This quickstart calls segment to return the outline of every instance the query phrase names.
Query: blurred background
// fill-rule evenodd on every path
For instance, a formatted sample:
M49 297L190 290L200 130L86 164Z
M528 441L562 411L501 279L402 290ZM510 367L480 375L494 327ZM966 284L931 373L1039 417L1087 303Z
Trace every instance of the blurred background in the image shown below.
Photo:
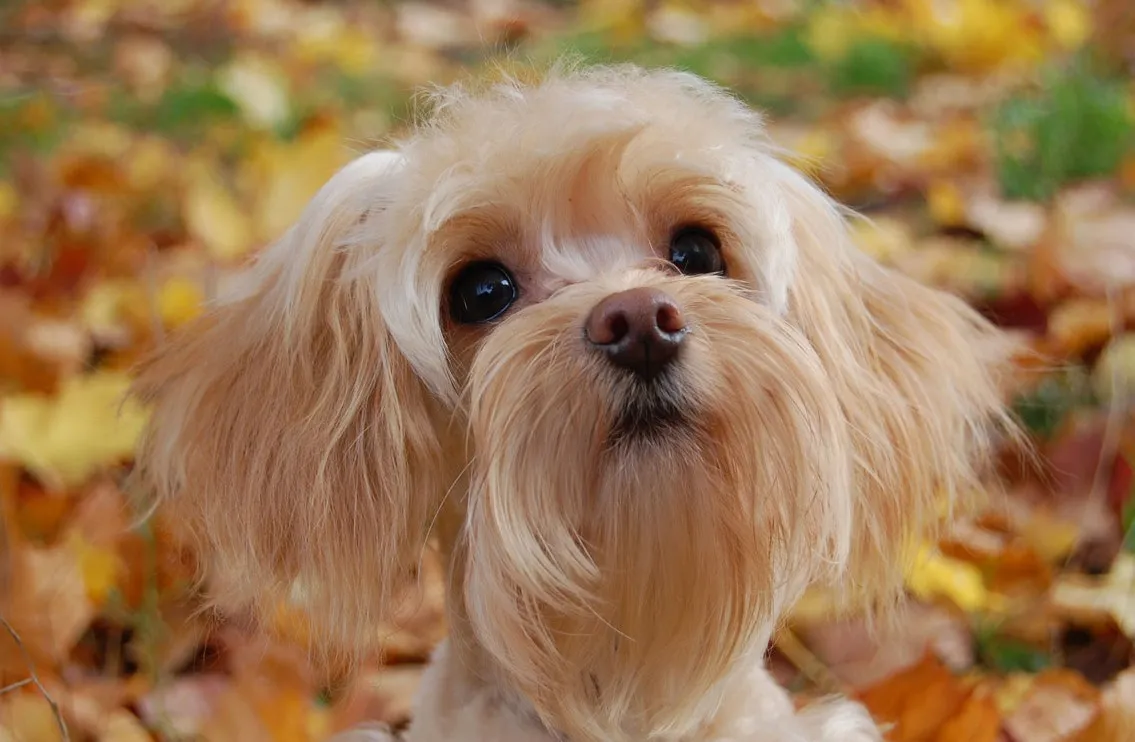
M935 742L1135 741L1135 499L1135 415L1135 11L1132 0L905 0L851 1L429 0L424 2L260 0L7 0L0 4L0 653L0 742L70 739L114 742L167 739L316 741L368 718L403 724L428 651L443 634L437 564L427 562L421 594L409 597L403 625L376 627L386 649L353 680L329 684L305 663L303 616L283 605L272 637L197 615L193 555L160 515L139 526L121 487L146 410L120 401L138 356L196 314L234 267L282 232L325 179L351 157L404 129L412 119L414 90L495 64L510 68L574 52L596 61L626 60L685 68L722 82L768 113L771 135L834 194L873 218L857 228L863 249L923 280L959 293L1045 355L1044 364L1022 362L1014 402L1042 454L1038 473L1006 451L988 508L923 549L908 578L911 606L899 626L873 637L856 617L835 617L822 594L810 595L795 611L771 653L770 666L802 702L833 690L854 694L892 727L890 740Z

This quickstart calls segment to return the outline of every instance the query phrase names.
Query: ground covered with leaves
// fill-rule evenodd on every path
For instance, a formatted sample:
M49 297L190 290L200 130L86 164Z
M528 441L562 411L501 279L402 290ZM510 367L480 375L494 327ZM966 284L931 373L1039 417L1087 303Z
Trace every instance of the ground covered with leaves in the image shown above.
M445 81L503 55L540 62L570 49L594 59L677 65L719 80L768 112L772 136L836 195L873 218L858 227L864 248L922 280L956 291L1030 344L1043 360L1023 358L1014 402L1041 454L1038 468L1007 451L984 511L957 524L940 543L926 544L908 578L911 603L899 625L873 637L859 619L833 617L823 595L811 595L797 609L770 656L773 670L802 701L833 689L860 697L904 742L1078 742L1135 740L1135 553L1133 484L1135 361L1135 10L1128 0L901 0L852 3L705 0L684 2L487 0L406 3L263 0L45 0L0 4L0 698L0 742L70 739L109 742L166 739L315 741L368 718L404 723L425 656L444 631L436 565L430 565L413 619L400 627L379 627L387 652L344 687L327 686L304 663L302 620L284 610L274 639L198 616L193 557L161 515L140 523L122 488L146 409L119 404L138 356L194 315L240 261L281 233L323 181L346 160L406 125L417 85Z

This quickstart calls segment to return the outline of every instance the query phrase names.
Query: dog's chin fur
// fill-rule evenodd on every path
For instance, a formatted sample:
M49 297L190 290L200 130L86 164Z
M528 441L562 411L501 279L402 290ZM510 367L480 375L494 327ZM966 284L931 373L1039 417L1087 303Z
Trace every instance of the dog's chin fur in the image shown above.
M367 651L374 629L409 583L429 537L448 555L452 653L530 708L546 727L575 740L693 739L726 705L723 689L758 663L777 622L810 583L840 584L849 600L885 607L897 598L909 542L932 530L941 507L972 492L992 434L1011 430L997 385L1011 348L995 330L959 300L879 266L852 246L843 213L816 187L778 160L754 113L718 89L690 75L625 68L556 71L532 86L509 81L478 93L455 88L438 95L433 117L391 152L366 155L336 174L284 238L261 257L241 290L171 341L142 368L136 392L155 409L136 467L144 490L178 512L203 551L217 604L269 616L299 587L320 649L350 653ZM651 383L630 379L588 347L583 328L590 309L615 292L640 286L663 291L679 305L690 330L676 362ZM460 265L479 258L507 264L521 288L518 303L490 325L458 326L447 315L446 283ZM669 234L693 222L719 237L728 276L679 276L666 261Z
M620 282L575 285L505 322L485 342L470 373L470 429L474 443L466 533L470 558L463 593L475 637L553 725L575 738L608 738L621 727L633 735L684 733L682 725L705 718L696 709L745 654L764 645L776 619L810 580L830 573L847 556L851 515L850 471L839 401L814 350L791 327L718 278L689 279L631 273ZM670 420L612 443L610 436L626 397L637 392L580 346L581 312L624 284L659 287L677 299L694 325L679 378L668 380L685 422Z

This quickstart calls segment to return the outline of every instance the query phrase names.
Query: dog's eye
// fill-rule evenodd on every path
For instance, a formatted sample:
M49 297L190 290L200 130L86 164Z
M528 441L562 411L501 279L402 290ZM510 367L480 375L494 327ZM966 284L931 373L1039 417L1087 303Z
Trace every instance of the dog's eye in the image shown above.
M699 227L689 227L677 231L671 239L669 260L685 275L695 275L724 273L724 263L717 238L711 232Z
M464 324L487 322L503 314L516 300L518 293L515 281L506 268L498 263L492 262L476 262L465 266L454 278L449 289L449 303L451 315L455 321Z

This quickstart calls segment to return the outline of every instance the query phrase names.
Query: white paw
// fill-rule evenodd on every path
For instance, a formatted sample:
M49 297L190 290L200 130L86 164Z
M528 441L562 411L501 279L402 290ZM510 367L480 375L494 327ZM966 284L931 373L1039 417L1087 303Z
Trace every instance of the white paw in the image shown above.
M339 733L329 738L326 742L399 742L399 738L386 724L367 723Z
M808 706L799 713L800 721L808 728L809 737L816 742L882 742L882 733L865 707L858 703L840 698L817 702Z

